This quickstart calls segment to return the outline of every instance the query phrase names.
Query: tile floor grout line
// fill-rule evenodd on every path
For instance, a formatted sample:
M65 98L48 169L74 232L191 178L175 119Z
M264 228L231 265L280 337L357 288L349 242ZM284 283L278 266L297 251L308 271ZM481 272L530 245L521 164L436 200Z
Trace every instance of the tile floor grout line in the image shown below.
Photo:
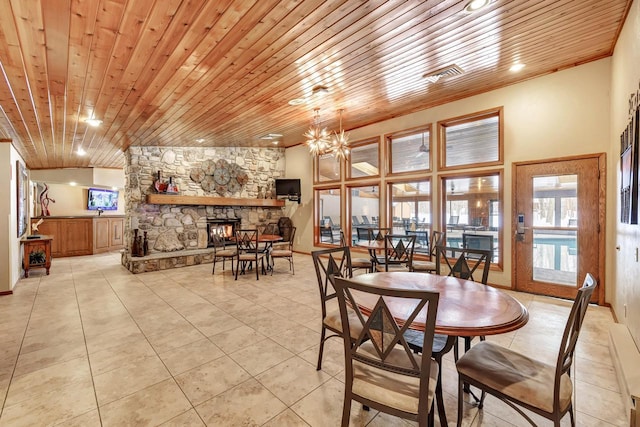
M13 381L18 362L24 342L34 308L37 297L40 290L41 278L39 278L38 281L37 288L34 293L28 318L26 322L23 334L18 351L16 355L8 386L2 403L2 407L0 410L0 420L4 412L6 403L13 384Z

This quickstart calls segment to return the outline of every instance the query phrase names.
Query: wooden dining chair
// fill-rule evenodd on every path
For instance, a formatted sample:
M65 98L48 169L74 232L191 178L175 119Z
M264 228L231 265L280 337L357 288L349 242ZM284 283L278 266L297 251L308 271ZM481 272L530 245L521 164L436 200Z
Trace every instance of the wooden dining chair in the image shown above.
M332 337L342 337L343 329L337 302L335 287L335 280L339 277L352 277L350 253L348 245L339 247L315 251L311 253L316 273L320 296L322 319L322 327L321 332L317 366L317 370L321 370L324 346L326 340ZM359 335L360 331L354 323L354 330L349 334L353 340Z
M413 258L416 236L414 235L401 235L388 234L385 236L384 255L377 263L375 267L377 271L409 271Z
M441 246L445 245L446 241L446 233L434 230L431 234L430 239L428 253L429 260L413 259L410 268L411 271L420 272L436 272L436 264L435 260L436 252L436 246Z
M343 278L336 278L335 284L342 324L347 329L360 331L353 342L344 339L345 369L345 388L341 426L348 427L352 400L359 402L367 407L399 417L415 421L421 426L433 425L434 419L433 406L436 380L440 366L431 357L413 353L403 335L418 315L426 311L422 347L432 348L439 294L432 291L383 288L359 283ZM395 300L402 299L407 305L406 322L399 324L391 313L391 309L387 304L389 296ZM361 307L369 305L360 303L362 298L374 298L375 305L370 313L363 313Z
M373 264L371 257L366 258L362 257L350 257L350 268L352 272L359 269L364 269L367 273L372 272ZM340 232L341 246L348 246L344 233L341 229Z
M223 271L225 268L225 263L227 259L231 260L232 273L234 273L234 259L236 258L237 250L236 246L227 247L224 236L217 234L212 234L211 239L213 246L214 252L212 274L215 274L215 269L216 263L222 261L223 265Z
M269 254L272 260L271 271L272 276L275 269L275 260L282 258L286 259L289 263L292 274L295 275L294 263L293 258L293 246L296 230L297 229L294 225L291 230L289 237L289 241L287 242L285 247L279 246L272 249Z
M255 263L256 280L259 280L258 262L261 262L262 273L266 274L264 260L266 254L259 246L259 235L257 229L238 229L235 237L237 250L236 259L237 261L235 275L235 280L237 280L240 269L244 275L247 269L253 268Z
M561 342L555 366L488 341L481 342L468 351L456 363L459 378L458 397L458 417L457 426L461 426L463 417L463 384L467 383L481 389L482 394L477 407L482 409L487 392L496 397L518 412L532 425L537 425L521 408L522 407L554 422L554 426L561 426L560 420L569 412L571 425L575 426L572 397L573 387L570 372L579 335L592 293L597 285L597 281L591 274L587 274L582 287L578 291L567 320Z
M464 248L457 248L441 246L436 246L436 274L440 275L457 277L458 278L478 282L486 285L490 268L492 252L487 250ZM469 350L472 341L474 337L470 336L464 336L464 348L465 352ZM454 360L458 360L459 356L459 348L456 340L454 347ZM485 340L485 336L480 336L481 341Z

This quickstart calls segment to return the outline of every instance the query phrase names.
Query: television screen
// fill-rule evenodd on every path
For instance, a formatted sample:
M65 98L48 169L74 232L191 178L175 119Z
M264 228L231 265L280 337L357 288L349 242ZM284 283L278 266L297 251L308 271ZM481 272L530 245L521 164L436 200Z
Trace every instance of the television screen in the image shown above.
M118 210L118 191L103 189L93 188L89 188L88 193L88 210Z
M301 193L300 179L276 179L275 182L276 196L295 197L299 197Z

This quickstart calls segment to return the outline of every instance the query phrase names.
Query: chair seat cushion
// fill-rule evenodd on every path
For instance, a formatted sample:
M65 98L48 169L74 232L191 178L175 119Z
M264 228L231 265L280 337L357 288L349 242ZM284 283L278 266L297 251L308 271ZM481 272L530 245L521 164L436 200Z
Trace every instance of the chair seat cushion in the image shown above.
M413 261L412 263L412 267L413 271L435 271L436 269L436 263L432 261Z
M386 269L384 264L377 264L375 269L379 272L392 271L408 271L407 267L403 264L390 264Z
M335 331L343 331L342 326L340 314L339 309L335 308L330 310L330 303L327 306L327 314L323 321L326 326L331 329ZM361 323L356 314L351 308L348 308L348 312L351 328L350 335L353 340L357 339L362 331Z
M352 257L351 262L352 267L353 267L364 268L362 267L370 268L372 263L371 259L365 258L353 258Z
M235 249L227 249L223 250L220 250L216 251L215 256L218 257L231 257L236 256L237 252L237 250Z
M292 255L292 251L288 250L283 250L277 249L279 250L272 250L271 252L271 256L274 257L291 257Z
M394 373L376 368L364 363L354 360L353 365L353 392L358 395L397 409L414 414L418 414L419 390L419 378ZM427 407L431 407L435 391L439 367L437 362L433 358L430 367L430 376ZM398 346L391 350L388 360L392 363L412 369L408 360L406 351ZM358 351L368 353L375 359L379 359L374 346L370 341L361 345ZM420 365L422 355L411 354Z
M243 253L245 254L240 254L238 257L240 261L255 261L256 259L256 254L254 253ZM260 259L264 257L264 253L258 253L257 255L257 259Z
M459 373L515 400L550 413L553 413L553 405L555 366L549 365L488 341L483 341L474 346L460 358L456 365ZM567 374L563 374L560 383L560 411L565 411L571 403L572 389L572 382Z

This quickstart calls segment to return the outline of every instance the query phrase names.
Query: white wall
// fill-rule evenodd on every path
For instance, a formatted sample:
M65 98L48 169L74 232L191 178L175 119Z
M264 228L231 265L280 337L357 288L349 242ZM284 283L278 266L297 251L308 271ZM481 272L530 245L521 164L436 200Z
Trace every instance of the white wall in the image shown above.
M20 239L17 235L17 181L16 161L20 161L24 166L24 161L10 143L0 143L0 160L2 175L0 179L0 293L11 291L21 276L21 264Z
M638 278L640 274L640 264L636 258L636 252L640 246L640 225L623 224L618 222L620 207L617 190L620 184L618 172L619 166L620 135L629 121L628 111L630 94L640 89L640 26L640 2L634 1L618 40L612 60L611 105L611 125L609 138L611 155L609 162L609 168L616 179L610 192L615 193L616 202L611 211L612 230L615 230L615 240L611 242L610 248L620 247L619 251L612 249L607 254L610 283L616 284L608 287L614 291L608 299L618 320L627 325L636 343L640 343L640 286Z
M505 216L504 239L504 272L491 271L489 282L511 287L511 255L512 163L527 160L544 159L611 151L609 120L611 59L607 58L448 104L402 116L361 128L349 131L350 142L432 123L434 127L438 121L500 106L504 107L505 140L504 187L504 212ZM293 223L305 234L296 250L308 252L313 251L312 184L312 161L305 146L301 145L287 150L286 177L302 177L303 183L304 212ZM615 216L615 176L617 172L614 165L609 166L608 194L607 217ZM432 176L433 200L439 200L435 170ZM614 286L607 287L607 299L611 297ZM609 238L606 245L610 253L611 242ZM345 111L345 121L348 126L348 111Z
M50 202L48 208L52 216L97 216L97 212L88 210L87 207L88 187L83 187L61 184L47 183L49 189L48 196L56 202ZM115 211L105 211L102 215L125 215L124 191L120 189L118 199L118 209ZM39 194L35 194L36 203L38 203ZM39 208L36 213L40 213Z

